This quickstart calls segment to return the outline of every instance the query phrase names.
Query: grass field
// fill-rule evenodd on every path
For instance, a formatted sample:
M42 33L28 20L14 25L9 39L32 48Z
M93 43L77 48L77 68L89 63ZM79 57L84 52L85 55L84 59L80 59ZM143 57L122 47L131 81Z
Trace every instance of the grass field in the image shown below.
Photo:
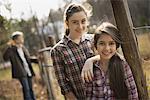
M140 53L142 57L150 57L150 33L144 33L146 34L141 34L137 35L138 44Z

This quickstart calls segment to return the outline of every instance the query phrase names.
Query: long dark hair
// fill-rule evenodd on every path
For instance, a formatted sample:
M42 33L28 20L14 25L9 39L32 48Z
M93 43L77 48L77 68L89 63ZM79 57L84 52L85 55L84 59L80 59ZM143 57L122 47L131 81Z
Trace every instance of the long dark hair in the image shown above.
M68 6L65 11L64 14L64 21L68 21L71 16L75 13L83 11L87 16L87 12L86 9L82 6L78 4L72 3L69 5ZM69 29L66 28L65 34L68 35L69 35Z
M108 70L109 74L110 84L111 89L114 91L114 95L116 99L128 99L128 91L125 83L125 79L123 65L122 61L118 55L117 54L113 56L112 57L109 62Z
M114 55L113 55L109 62L108 69L110 84L110 86L114 93L115 98L118 99L127 99L128 97L128 92L127 88L125 84L125 79L123 66L122 61L118 55L116 54ZM119 47L122 42L121 35L120 35L118 30L117 27L116 27L112 24L108 22L105 22L103 23L96 29L94 39L94 45L97 50L97 44L99 37L100 39L101 34L107 34L109 35L115 40L116 44L116 49L119 48Z

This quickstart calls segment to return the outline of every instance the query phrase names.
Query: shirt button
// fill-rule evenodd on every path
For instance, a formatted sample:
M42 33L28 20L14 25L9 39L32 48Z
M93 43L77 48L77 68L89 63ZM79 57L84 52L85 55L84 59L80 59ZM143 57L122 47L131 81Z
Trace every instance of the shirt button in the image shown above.
M104 88L104 92L105 94L107 90L105 86Z

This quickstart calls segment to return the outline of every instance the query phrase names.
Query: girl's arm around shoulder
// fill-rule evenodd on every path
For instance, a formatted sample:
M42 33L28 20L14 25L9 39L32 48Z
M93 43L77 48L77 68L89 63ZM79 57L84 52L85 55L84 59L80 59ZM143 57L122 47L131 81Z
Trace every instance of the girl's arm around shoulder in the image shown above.
M87 82L89 82L93 80L93 75L94 77L93 72L93 64L95 61L99 61L100 59L100 55L96 55L92 57L87 59L84 64L83 68L82 69L81 76L84 83Z

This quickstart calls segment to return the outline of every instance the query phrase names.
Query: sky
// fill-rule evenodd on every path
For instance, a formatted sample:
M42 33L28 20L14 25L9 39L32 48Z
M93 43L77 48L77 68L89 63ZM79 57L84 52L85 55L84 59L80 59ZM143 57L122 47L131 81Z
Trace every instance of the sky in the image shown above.
M57 10L59 6L60 7L63 6L63 1L61 0L0 0L0 13L3 17L4 16L9 19L10 18L15 18L19 19L22 18L26 19L33 15L33 14L37 14L35 15L40 19L44 17L47 17L49 13L50 9L52 9ZM11 14L8 10L7 11L3 5L7 3L11 3L11 10L12 8ZM32 8L32 12L31 14L31 10Z

